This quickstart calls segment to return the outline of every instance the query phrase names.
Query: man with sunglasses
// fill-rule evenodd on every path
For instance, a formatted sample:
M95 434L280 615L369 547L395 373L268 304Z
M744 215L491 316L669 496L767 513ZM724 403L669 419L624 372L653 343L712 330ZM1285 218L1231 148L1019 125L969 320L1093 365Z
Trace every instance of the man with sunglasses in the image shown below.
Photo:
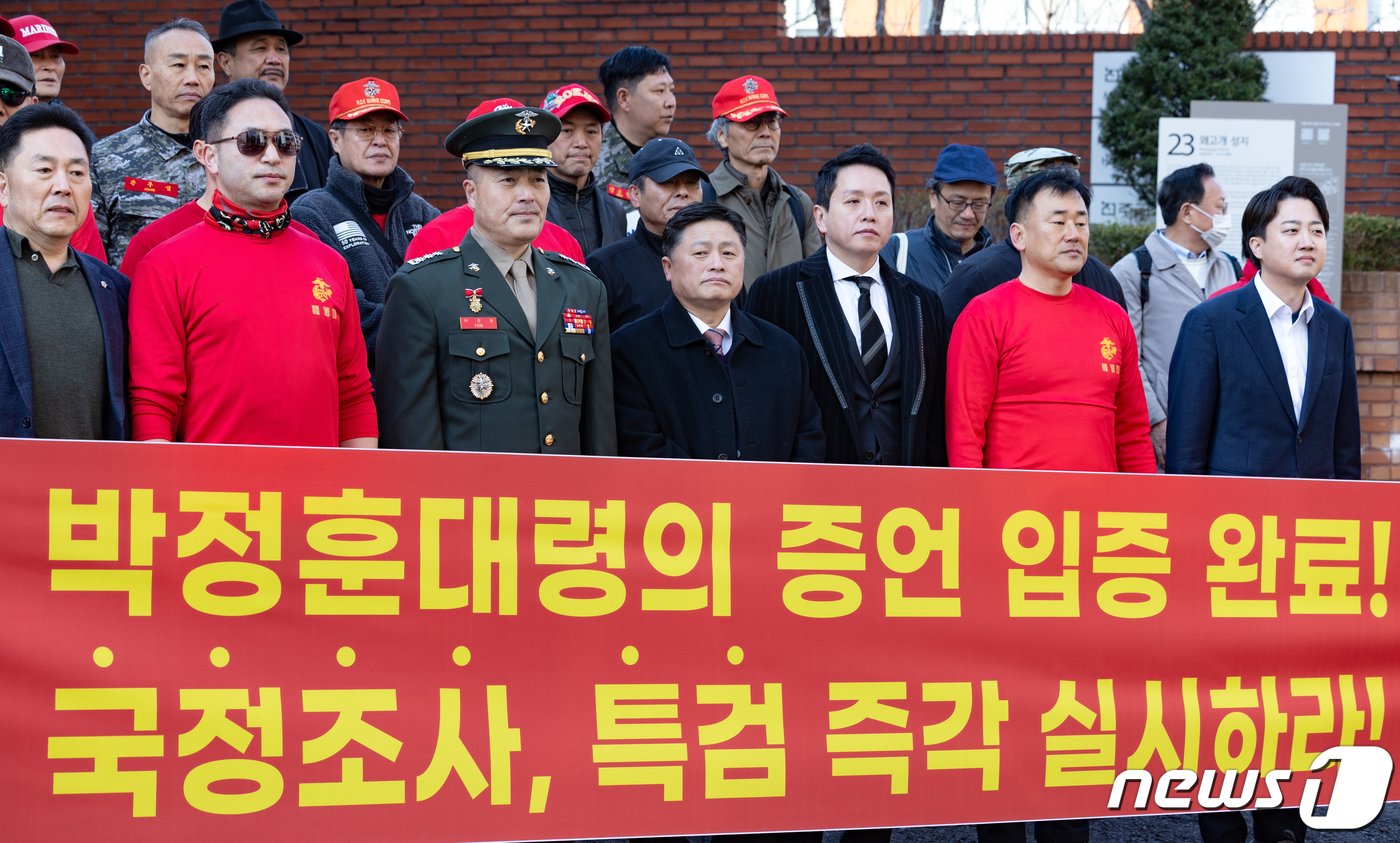
M991 242L991 232L983 225L997 184L996 167L981 147L951 143L939 153L932 176L927 183L931 213L925 226L894 235L883 251L882 256L912 278L937 292L942 291L954 269L965 258L981 250Z
M230 81L258 78L284 92L290 80L291 48L302 42L304 35L283 25L275 12L265 0L236 0L225 7L221 14L218 37L213 41L219 67ZM312 119L293 112L293 129L303 140L288 198L293 200L304 192L325 186L333 149L327 131Z
M464 196L476 217L458 246L412 260L391 279L377 343L376 398L385 447L396 448L560 454L615 455L617 451L606 291L600 281L583 266L559 254L531 247L542 230L550 195L545 169L555 166L548 148L561 132L561 121L550 112L508 99L483 101L445 140L446 149L464 163Z
M724 154L724 161L710 174L705 196L738 214L744 223L748 239L745 251L745 288L749 288L760 275L798 261L816 252L823 244L814 219L813 202L805 192L785 182L772 168L780 148L783 120L788 116L778 103L773 85L763 77L748 74L725 82L712 100L713 121L706 137Z
M211 139L197 141L195 153L216 188L204 220L154 248L138 266L130 310L132 438L144 440L329 447L376 447L377 428L355 293L346 263L334 249L292 227L285 195L292 181L300 140L293 130L290 111L279 89L258 80L241 80L213 91L202 109L202 120Z
M322 241L339 252L348 263L358 300L370 371L374 371L375 343L388 281L404 260L404 252L413 237L441 212L412 191L415 183L398 163L403 130L400 122L408 119L402 110L397 89L383 78L368 77L344 84L332 97L329 110L331 142L337 154L331 159L326 187L303 194L292 205L293 217L313 230Z
M150 93L150 107L138 123L100 140L94 147L94 202L97 220L111 263L119 264L132 237L148 224L203 194L206 175L193 154L189 128L189 114L195 103L208 94L214 83L213 50L202 24L186 18L177 18L155 28L146 35L144 60L139 69L141 83Z

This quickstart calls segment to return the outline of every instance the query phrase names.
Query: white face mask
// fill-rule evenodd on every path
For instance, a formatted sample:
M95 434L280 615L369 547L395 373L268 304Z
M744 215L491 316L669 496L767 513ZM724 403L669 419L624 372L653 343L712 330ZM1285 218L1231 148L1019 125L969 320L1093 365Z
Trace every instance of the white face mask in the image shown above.
M1218 249L1227 239L1230 233L1231 219L1227 214L1206 214L1212 219L1212 227L1204 231L1189 223L1187 224L1200 235L1210 249ZM1200 213L1205 214L1205 210L1193 205Z

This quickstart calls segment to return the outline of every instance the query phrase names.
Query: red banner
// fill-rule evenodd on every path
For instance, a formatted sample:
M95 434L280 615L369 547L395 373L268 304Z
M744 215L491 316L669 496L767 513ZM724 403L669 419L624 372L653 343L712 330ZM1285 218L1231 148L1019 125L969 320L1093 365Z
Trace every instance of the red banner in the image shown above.
M1296 806L1311 781L1327 803L1333 775L1302 772L1330 746L1378 746L1395 755L1400 646L1390 520L1400 509L1400 486L1380 483L752 464L498 455L0 440L0 531L5 536L0 617L0 738L8 836L28 839L238 841L256 838L435 841L575 839L774 830L924 825L1125 813L1173 806L1157 784L1190 778L1186 809L1211 807L1229 770L1231 793L1264 798L1273 784Z

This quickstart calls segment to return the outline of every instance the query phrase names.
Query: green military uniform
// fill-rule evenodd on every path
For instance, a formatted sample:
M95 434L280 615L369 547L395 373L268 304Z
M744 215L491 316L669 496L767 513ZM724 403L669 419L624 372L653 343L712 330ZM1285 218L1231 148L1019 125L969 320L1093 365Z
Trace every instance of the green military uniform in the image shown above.
M381 446L393 448L611 455L617 453L606 297L602 283L584 267L561 255L530 248L537 284L537 336L533 337L515 294L470 232L460 247L414 259L392 278L378 337L376 384Z
M390 279L377 342L376 390L381 446L394 448L603 455L617 454L606 292L602 282L585 267L559 254L530 247L518 258L495 243L489 251L473 229L455 248L413 259ZM490 100L481 104L446 140L446 147L470 166L543 169L554 165L547 148L561 130L557 117L511 100ZM533 274L534 323L527 316L518 291L502 272L513 263Z

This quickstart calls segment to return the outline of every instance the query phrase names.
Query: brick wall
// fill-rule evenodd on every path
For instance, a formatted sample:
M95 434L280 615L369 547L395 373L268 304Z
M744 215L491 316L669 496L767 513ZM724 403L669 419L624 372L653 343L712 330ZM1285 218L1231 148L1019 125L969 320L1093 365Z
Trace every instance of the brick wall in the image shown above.
M1352 319L1356 344L1363 452L1363 478L1375 480L1400 480L1400 318L1400 272L1354 272L1343 274L1343 300Z
M474 0L399 0L362 4L352 0L273 0L285 23L309 36L296 50L289 96L297 110L324 121L326 103L338 84L372 73L384 75L401 88L412 121L402 157L429 199L444 208L459 201L460 170L441 149L441 139L477 101L504 94L535 104L547 90L569 79L596 86L596 67L610 52L629 43L650 43L672 56L680 94L675 134L693 143L704 162L718 163L705 139L710 99L721 82L747 70L775 79L783 104L793 115L785 133L780 171L800 185L809 186L818 164L846 145L869 140L892 154L904 185L918 184L928 175L935 150L953 140L980 142L997 160L1029 145L1050 145L1088 153L1092 52L1132 49L1133 35L896 37L833 39L787 39L782 32L782 3L774 0L653 3L631 2L509 3ZM1337 101L1351 106L1351 150L1348 172L1349 210L1391 214L1400 203L1400 94L1385 75L1400 75L1400 32L1376 33L1265 34L1254 38L1254 49L1337 50ZM85 50L70 63L64 98L83 112L100 136L134 122L147 104L136 74L144 31L172 15L188 13L216 32L220 3L159 4L150 0L62 1L43 8L62 34Z

